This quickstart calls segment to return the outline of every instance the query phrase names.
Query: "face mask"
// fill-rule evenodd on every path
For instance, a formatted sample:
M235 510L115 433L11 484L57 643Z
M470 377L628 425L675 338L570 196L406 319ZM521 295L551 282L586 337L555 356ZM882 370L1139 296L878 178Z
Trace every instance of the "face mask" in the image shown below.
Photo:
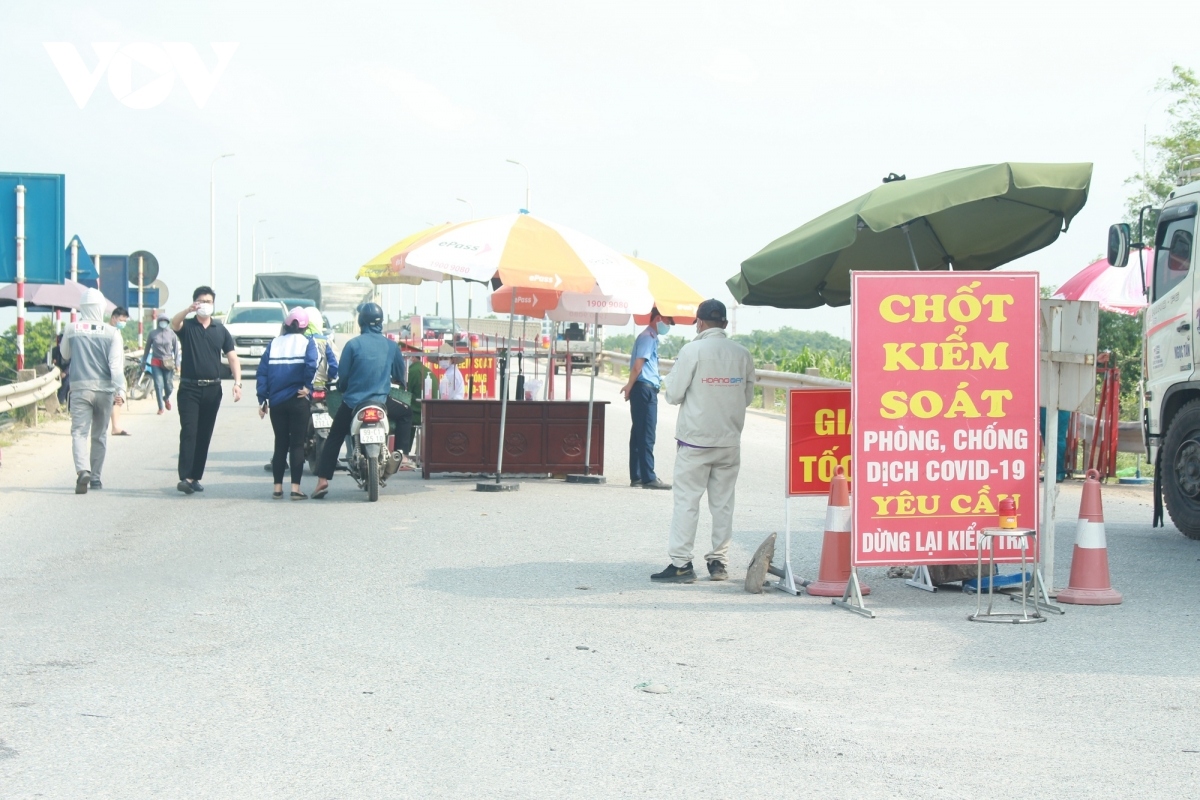
M440 360L439 365L444 369L448 368L450 365L450 361L448 360Z
M169 322L165 320L158 322L157 328L161 329L165 329L169 326Z
M117 321L114 326L118 329L124 329L126 325L126 321L122 320L123 321Z
M670 325L664 322L660 321L656 325L657 331L659 335L666 335L670 330Z
M214 310L214 305L211 303L201 303L195 314L199 317L211 317Z

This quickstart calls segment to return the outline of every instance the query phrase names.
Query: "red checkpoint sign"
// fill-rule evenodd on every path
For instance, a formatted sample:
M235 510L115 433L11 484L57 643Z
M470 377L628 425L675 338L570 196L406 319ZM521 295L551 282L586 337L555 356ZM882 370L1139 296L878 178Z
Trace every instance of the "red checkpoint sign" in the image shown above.
M853 564L870 566L974 564L980 531L998 526L998 504L1008 496L1017 503L1018 527L1037 529L1039 473L1039 286L1037 273L993 272L854 272L852 276L853 474ZM996 561L1019 562L1021 538L1005 537L996 541ZM1033 559L1036 540L1026 556Z
M805 496L828 495L831 481L837 466L842 466L849 481L851 474L851 393L849 388L836 389L793 389L788 391L787 414L787 496Z

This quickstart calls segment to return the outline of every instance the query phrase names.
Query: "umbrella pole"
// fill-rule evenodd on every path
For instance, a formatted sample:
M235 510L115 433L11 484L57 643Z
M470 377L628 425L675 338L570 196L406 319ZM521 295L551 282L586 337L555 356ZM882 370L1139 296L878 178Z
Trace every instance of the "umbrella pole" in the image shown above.
M590 473L592 433L594 421L593 417L594 405L594 395L595 375L597 366L594 362L590 378L585 451L585 462L583 474L568 474L566 480L572 483L595 484L605 483L606 479L603 475L594 475ZM593 344L597 343L598 313L594 316L593 339Z
M495 483L499 486L501 477L506 423L506 415L508 399L508 385L511 362L510 358L514 319L515 315L510 313L510 320L508 336L505 346L504 369L501 384L502 397L501 404L500 438L498 448L497 467Z
M470 329L471 327L473 295L472 287L470 283L465 283L468 290L467 336L468 348L468 399L473 401L474 379L474 369L473 342Z
M917 259L909 230L910 225L906 223L900 226L905 236L913 263L914 269L917 271L921 271Z
M586 441L585 448L585 475L590 474L590 458L592 439L594 392L595 379L597 367L595 346L597 342L598 313L594 316L593 335L593 363L590 377Z

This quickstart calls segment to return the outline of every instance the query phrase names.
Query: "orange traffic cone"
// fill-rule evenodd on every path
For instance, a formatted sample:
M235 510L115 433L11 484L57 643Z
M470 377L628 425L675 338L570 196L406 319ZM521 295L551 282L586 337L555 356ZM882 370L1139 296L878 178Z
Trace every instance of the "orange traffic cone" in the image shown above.
M1120 604L1123 596L1111 588L1100 487L1097 470L1089 470L1084 484L1068 588L1058 593L1057 598L1060 602L1071 604L1100 605Z
M831 482L826 518L826 523L818 579L807 586L806 591L809 595L827 597L842 597L845 593L851 572L851 512L848 486L843 468L839 466ZM870 588L862 584L861 589L863 596L870 593Z

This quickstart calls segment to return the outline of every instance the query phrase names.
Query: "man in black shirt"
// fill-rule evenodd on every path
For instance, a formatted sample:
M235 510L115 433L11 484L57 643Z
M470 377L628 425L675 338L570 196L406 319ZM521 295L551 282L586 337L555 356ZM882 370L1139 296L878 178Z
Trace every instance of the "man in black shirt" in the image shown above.
M193 291L193 305L176 314L170 324L178 334L182 350L180 386L176 392L181 424L177 490L188 495L203 490L200 480L203 476L212 434L222 397L221 383L221 354L226 355L233 378L233 395L235 403L241 399L241 370L231 335L223 325L213 319L215 293L210 287L202 286Z

